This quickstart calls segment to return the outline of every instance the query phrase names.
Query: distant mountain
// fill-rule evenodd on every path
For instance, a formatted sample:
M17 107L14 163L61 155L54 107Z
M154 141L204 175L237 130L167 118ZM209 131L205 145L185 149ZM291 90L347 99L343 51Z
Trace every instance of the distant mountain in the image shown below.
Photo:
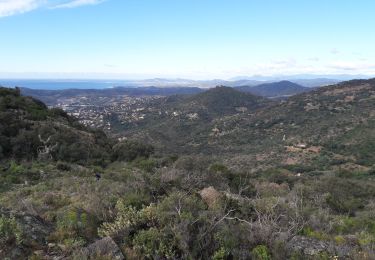
M342 81L342 80L326 78L317 78L313 79L291 79L290 81L303 86L306 87L312 88L314 87L318 87L336 84Z
M217 114L221 115L229 113L234 113L238 112L238 109L242 107L242 108L251 109L259 107L260 105L269 102L265 99L248 93L244 94L230 87L219 86L208 90L204 92L193 96L187 99L184 103L180 105L186 107L188 106L197 108L200 107L208 111L208 112Z
M338 81L338 82L347 80L358 79L368 79L374 76L372 75L363 75L359 74L355 75L345 74L296 74L294 75L280 75L266 76L262 75L244 76L239 76L229 79L230 81L245 80L267 81L275 81L286 80L293 81L303 79L307 80L318 79L329 79Z
M265 97L274 98L288 97L297 94L309 91L311 90L311 88L307 88L292 82L288 81L281 81L277 82L261 84L256 86L245 86L237 87L236 89L240 91L250 93L256 95Z

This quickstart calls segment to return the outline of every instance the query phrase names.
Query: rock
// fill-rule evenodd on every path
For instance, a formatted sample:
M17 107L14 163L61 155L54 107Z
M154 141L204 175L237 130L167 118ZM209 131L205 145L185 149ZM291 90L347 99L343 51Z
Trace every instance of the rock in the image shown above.
M207 187L209 188L205 188L200 191L199 190L199 194L203 200L209 207L213 207L219 200L221 197L221 193L217 191L214 187Z
M14 217L19 228L22 234L22 243L16 243L13 241L4 247L0 249L0 259L27 259L26 255L27 256L33 252L32 250L37 248L38 253L39 251L47 248L46 239L53 230L53 226L49 223L48 223L38 216L17 212L13 212L4 208L0 208L0 216L9 217Z
M103 256L111 257L113 259L120 260L124 260L125 258L120 249L111 237L106 237L93 243L82 250L82 253L90 259L95 259L96 257Z
M332 256L345 259L351 258L351 257L355 251L356 253L359 249L355 236L345 236L346 243L342 244L337 244L331 241L323 241L313 238L306 237L302 236L294 236L287 244L287 249L290 254L297 253L302 255L306 257L313 257L323 253L326 253Z
M327 253L331 255L335 255L335 249L333 244L325 241L321 241L316 239L302 236L294 236L287 244L287 248L290 253L290 254L297 253L307 256L316 256L322 253Z
M51 248L56 247L56 244L54 243L48 243L48 247Z

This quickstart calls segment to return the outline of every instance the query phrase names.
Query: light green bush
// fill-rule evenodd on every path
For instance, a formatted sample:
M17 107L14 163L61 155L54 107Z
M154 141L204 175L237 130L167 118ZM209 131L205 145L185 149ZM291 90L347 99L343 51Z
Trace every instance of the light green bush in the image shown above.
M175 255L175 251L174 247L175 239L171 236L167 234L164 230L159 230L156 228L151 228L147 230L143 230L136 234L133 240L133 244L135 249L141 254L145 256L154 259L163 258L172 259Z
M271 256L269 252L268 247L264 245L258 245L251 251L253 258L253 259L258 260L271 260Z
M0 218L0 244L2 245L6 243L13 242L17 242L15 243L20 244L22 241L23 234L22 230L16 221L17 220L13 217L7 217L3 215Z

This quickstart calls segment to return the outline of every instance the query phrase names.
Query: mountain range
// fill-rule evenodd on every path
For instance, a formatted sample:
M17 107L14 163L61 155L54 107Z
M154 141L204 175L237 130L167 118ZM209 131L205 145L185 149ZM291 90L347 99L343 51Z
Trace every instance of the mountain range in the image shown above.
M113 87L115 88L95 89L75 89L53 90L42 90L26 88L21 88L22 94L34 97L41 100L51 106L55 106L65 100L78 97L94 98L99 97L112 98L122 96L167 96L176 95L197 94L205 91L208 89L195 87ZM270 83L256 84L252 81L250 86L248 81L240 81L233 87L242 92L250 93L256 95L271 98L282 98L304 92L310 91L314 88L308 88L289 81L283 81Z
M0 86L11 87L17 86L21 88L52 90L75 89L102 89L118 87L134 88L135 87L158 87L162 88L177 87L187 87L210 88L220 85L231 86L253 86L265 83L277 82L284 80L288 80L306 87L317 87L336 83L344 80L345 79L353 79L348 75L338 76L330 75L332 78L309 75L299 75L302 77L295 76L285 77L265 77L261 76L257 77L240 77L227 80L220 79L206 80L176 79L158 78L142 80L107 80L71 79L0 79Z

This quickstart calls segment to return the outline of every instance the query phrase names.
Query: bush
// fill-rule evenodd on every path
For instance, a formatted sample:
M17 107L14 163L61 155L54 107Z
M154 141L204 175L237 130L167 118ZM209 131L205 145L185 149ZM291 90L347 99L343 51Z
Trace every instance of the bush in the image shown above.
M151 201L151 195L144 192L129 192L131 193L127 193L122 200L125 207L126 206L134 207L139 210L140 209L144 206L147 205L149 205Z
M135 160L134 165L135 163L135 166L145 171L145 172L149 172L149 173L154 171L154 169L158 166L157 161L156 161L152 159L138 159L140 160Z
M136 234L133 240L133 245L136 250L141 254L149 258L156 259L163 258L170 259L174 258L176 254L175 245L176 239L171 235L170 235L163 230L159 230L156 228L151 228L147 230L143 230Z
M253 259L258 260L271 260L271 257L267 246L263 245L258 245L251 251L253 258Z
M154 209L152 205L145 207L138 211L135 207L126 205L123 200L118 200L116 204L116 210L117 212L115 220L112 222L106 222L102 224L98 231L99 236L104 237L109 236L113 238L119 238L123 237L130 228L134 228L139 226L145 223L151 223L154 215L153 210Z
M82 210L78 209L71 209L65 212L64 212L57 217L57 227L55 232L51 235L50 239L62 242L66 245L70 247L84 245L85 241L92 238L96 236L96 224L93 217L86 212Z
M215 252L212 258L214 260L223 260L227 259L228 253L225 249L226 248L221 247L220 249Z
M298 233L301 235L308 237L314 238L320 240L326 240L330 239L329 235L322 232L320 232L316 231L309 227L305 227Z
M17 220L13 217L7 217L3 215L0 218L0 245L3 245L9 243L15 243L19 244L22 242L22 238L23 234L21 229L16 221Z
M114 161L118 160L119 161L125 161L129 162L134 160L137 158L147 158L154 153L154 147L150 145L145 144L135 141L126 141L116 145L113 147L112 160Z
M63 171L69 171L71 170L71 166L69 164L62 162L58 162L56 166L57 169Z
M355 211L364 207L364 203L362 199L351 197L340 197L335 195L337 194L329 194L326 199L326 201L329 207L335 211L341 214L343 214L347 213L354 216Z

